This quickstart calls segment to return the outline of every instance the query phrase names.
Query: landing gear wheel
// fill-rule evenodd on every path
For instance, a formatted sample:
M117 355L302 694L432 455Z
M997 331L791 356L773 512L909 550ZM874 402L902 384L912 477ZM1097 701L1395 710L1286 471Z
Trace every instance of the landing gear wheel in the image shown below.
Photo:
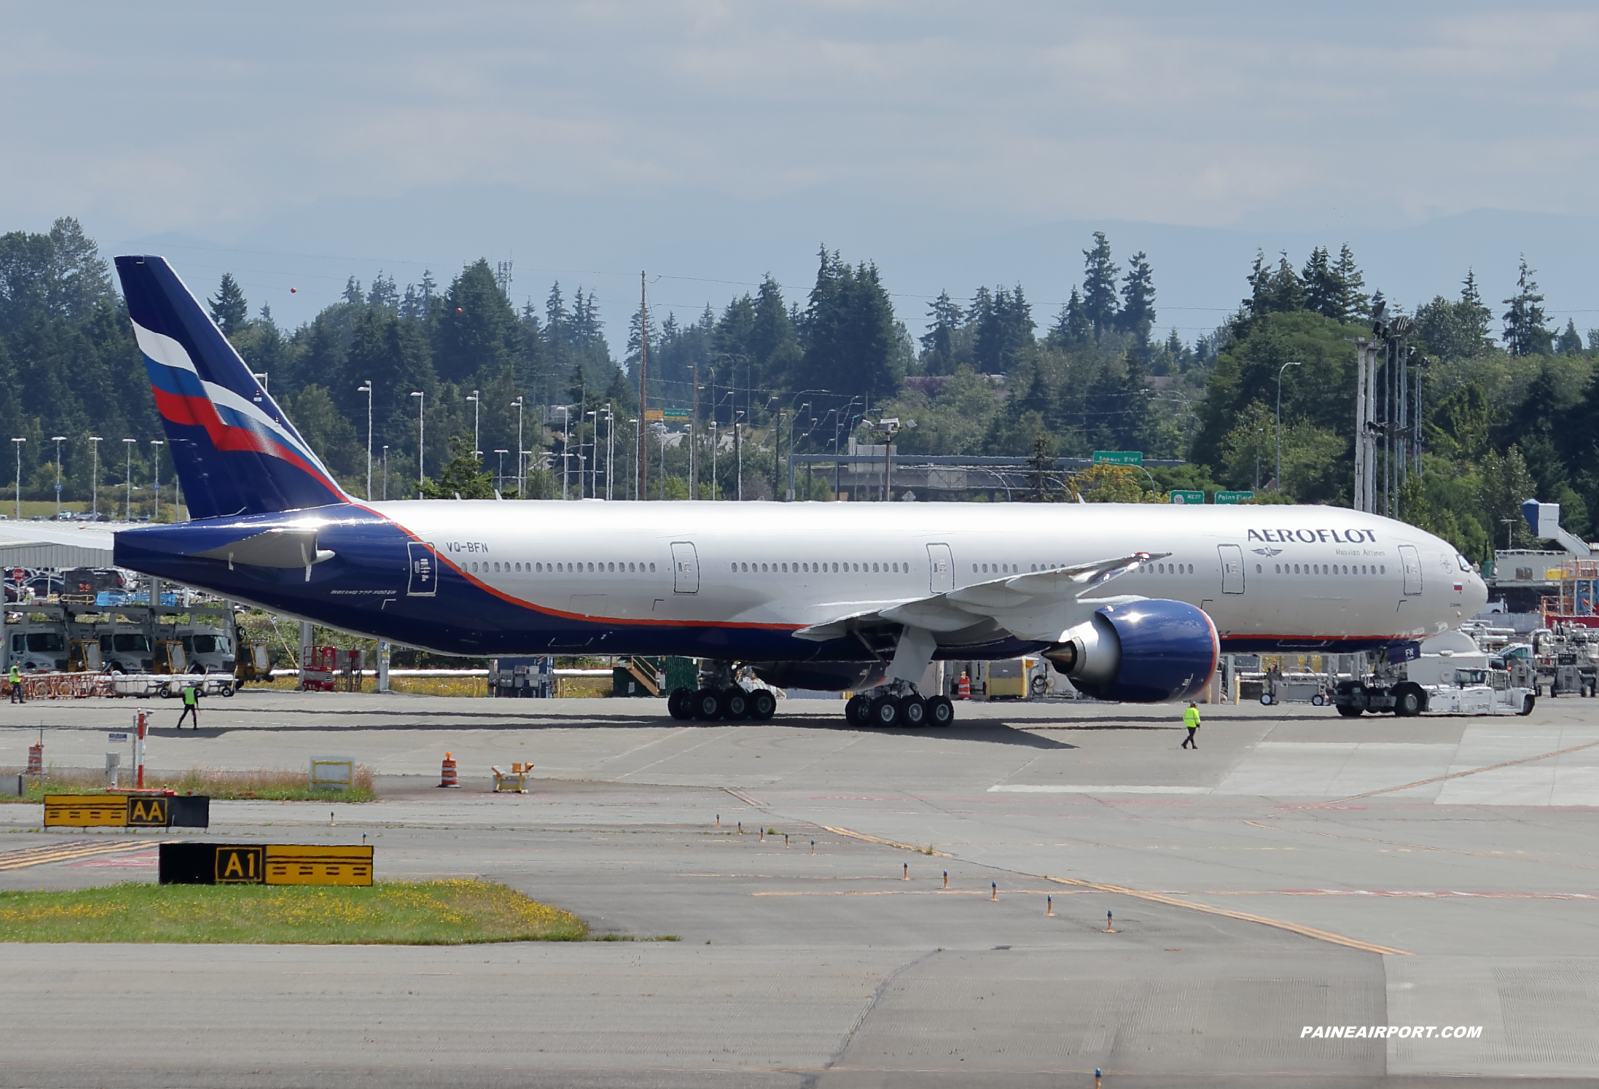
M1362 713L1362 708L1350 705L1338 705L1337 710L1340 715L1344 717L1359 717Z
M693 694L691 705L692 717L698 720L709 721L720 719L724 710L723 697L720 689L702 688Z
M695 694L687 688L680 687L673 690L668 696L668 712L673 719L681 721L691 719L694 715L693 703Z
M901 725L903 720L900 700L891 696L881 696L871 701L869 708L869 718L871 725L881 728L891 728Z
M939 695L926 700L928 722L933 726L946 727L952 725L955 717L952 701L943 695Z
M919 728L926 725L928 720L928 709L926 701L913 695L901 698L900 703L901 724L909 728Z
M862 727L869 725L869 712L870 700L864 695L858 694L853 696L847 701L845 709L845 719L851 726Z
M767 689L755 689L747 694L748 698L748 717L754 721L768 721L775 715L776 707L776 697Z
M734 686L723 691L722 695L723 705L723 718L727 720L738 720L748 717L750 707L749 694L744 689Z

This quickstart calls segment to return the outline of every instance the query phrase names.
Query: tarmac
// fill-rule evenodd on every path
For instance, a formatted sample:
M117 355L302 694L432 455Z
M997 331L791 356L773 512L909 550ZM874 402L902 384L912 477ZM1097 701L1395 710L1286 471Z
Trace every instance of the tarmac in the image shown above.
M1542 700L1531 717L1345 719L1311 706L1205 706L1198 752L1181 750L1180 708L1088 703L961 704L953 728L915 732L848 728L839 701L784 701L770 724L673 723L655 700L503 701L250 691L202 707L203 729L172 731L180 709L169 701L105 700L0 706L0 768L20 765L42 731L49 766L101 768L110 730L127 730L137 709L152 712L151 768L306 768L311 757L348 756L375 770L381 800L366 804L213 802L210 840L374 843L380 880L464 876L497 880L581 915L604 941L439 947L0 945L0 1086L439 1086L1091 1086L1098 1067L1105 1086L1455 1086L1463 1077L1522 1085L1599 1086L1599 838L1599 717L1587 699ZM43 833L38 805L0 805L0 891L155 880L155 841L196 832ZM128 849L6 869L15 852L55 843ZM489 764L536 763L527 795L491 795ZM458 791L436 786L446 749L462 768Z

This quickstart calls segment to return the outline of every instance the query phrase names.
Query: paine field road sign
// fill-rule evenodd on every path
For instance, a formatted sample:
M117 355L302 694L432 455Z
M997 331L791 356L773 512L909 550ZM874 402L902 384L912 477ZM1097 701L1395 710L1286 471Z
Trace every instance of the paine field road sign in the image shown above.
M1237 504L1251 501L1254 497L1253 491L1247 490L1239 491L1216 491L1214 498L1216 504Z
M662 410L663 419L668 420L688 420L691 412L687 409L675 408L667 408Z
M162 884L235 884L372 886L373 882L373 846L317 845L243 845L183 842L169 842L160 845L159 879Z
M1204 501L1204 492L1197 490L1172 490L1170 494L1170 503L1176 505L1202 505Z
M1143 453L1139 451L1094 451L1092 456L1093 464L1104 464L1138 466L1142 466Z

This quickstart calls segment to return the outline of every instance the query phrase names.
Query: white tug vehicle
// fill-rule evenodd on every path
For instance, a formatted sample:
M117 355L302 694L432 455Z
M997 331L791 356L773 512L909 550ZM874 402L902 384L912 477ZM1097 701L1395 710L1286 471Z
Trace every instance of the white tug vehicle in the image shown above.
M1516 667L1527 668L1518 660L1509 663L1513 668L1505 668L1505 663L1483 651L1469 635L1456 631L1441 634L1422 642L1420 658L1406 664L1407 677L1426 694L1425 715L1526 715L1531 713L1536 697L1535 689L1519 682L1531 679L1515 676Z

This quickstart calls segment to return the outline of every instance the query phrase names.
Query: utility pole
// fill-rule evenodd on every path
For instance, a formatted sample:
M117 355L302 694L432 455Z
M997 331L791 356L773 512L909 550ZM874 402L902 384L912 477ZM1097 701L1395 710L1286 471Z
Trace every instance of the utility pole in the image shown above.
M1290 366L1301 366L1302 362L1293 361L1284 363L1279 369L1276 416L1276 489L1279 495L1282 491L1281 452L1281 397L1283 372Z
M419 399L418 468L418 480L419 484L418 499L425 498L422 490L425 482L424 466L425 462L425 391L412 391L410 395Z
M606 492L606 500L610 502L613 498L615 437L614 432L614 413L612 405L608 403L605 407L607 422Z
M93 453L91 485L92 502L91 514L97 518L98 513L97 504L98 445L102 440L101 436L88 436Z
M640 346L639 386L639 422L637 451L638 455L638 487L635 494L639 500L647 499L647 445L642 432L647 429L647 341L648 329L646 273L641 269Z
M518 462L518 492L519 498L525 498L525 457L527 452L524 447L523 434L524 397L520 394L515 401L510 404L518 409L518 435L517 444Z
M562 500L569 500L569 479L568 475L570 454L569 449L569 439L570 435L569 422L570 413L569 406L559 406L563 414L563 449L562 454L563 464L562 487Z
M131 454L133 446L138 440L134 438L125 438L123 441L125 445L126 457L125 482L126 499L125 504L125 521L131 522L131 492L132 488L131 469Z
M65 441L65 436L53 436L52 440L56 445L55 467L56 479L54 488L55 494L55 516L59 521L61 510L61 497L62 493L61 474L61 442Z
M373 411L373 384L369 378L356 392L366 392L368 403L368 429L366 449L366 479L365 498L369 503L372 498L371 478L372 472Z
M389 444L382 445L382 454L383 500L387 501L388 465L387 461L388 457Z
M25 437L12 438L16 455L15 502L13 518L20 521L20 457L21 445L27 441Z
M481 460L481 455L479 433L480 399L479 390L475 389L466 399L474 404L474 431L473 454L474 458Z
M691 501L697 500L696 446L698 417L699 393L697 362L692 367L692 406L689 431L689 497Z
M154 504L153 520L159 522L159 500L160 496L159 467L161 447L165 444L163 440L151 440L150 444L154 447L153 456L153 482Z

